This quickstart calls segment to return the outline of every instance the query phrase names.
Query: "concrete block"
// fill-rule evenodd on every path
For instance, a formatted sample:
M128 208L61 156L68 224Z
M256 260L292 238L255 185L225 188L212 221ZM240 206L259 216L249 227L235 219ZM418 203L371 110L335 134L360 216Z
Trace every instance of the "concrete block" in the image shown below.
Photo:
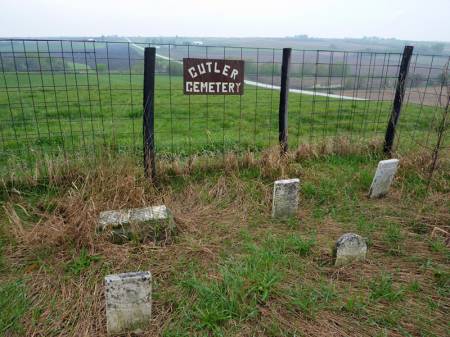
M133 237L142 240L148 238L154 240L163 240L169 238L175 232L175 225L171 211L164 205L141 208L122 210L117 210L105 211L100 213L97 228L100 231L107 231L112 237L114 242L119 243L130 239Z

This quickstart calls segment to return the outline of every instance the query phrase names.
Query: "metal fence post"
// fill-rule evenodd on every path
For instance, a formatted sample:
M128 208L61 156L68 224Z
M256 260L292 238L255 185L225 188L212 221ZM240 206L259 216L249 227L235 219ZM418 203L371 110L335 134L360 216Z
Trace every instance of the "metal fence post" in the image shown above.
M279 103L279 140L282 153L286 153L288 149L288 104L289 82L289 72L291 60L291 48L283 48L283 50L281 76L280 100Z
M413 50L413 46L405 46L404 49L400 67L399 71L398 78L393 106L390 118L388 124L385 136L385 140L383 150L387 154L391 154L394 141L396 128L400 114L404 97L405 91L405 84L411 58Z
M155 149L154 134L154 100L155 78L155 70L156 48L152 47L146 47L144 54L144 80L143 103L143 129L144 151L144 167L145 175L155 181L156 175Z

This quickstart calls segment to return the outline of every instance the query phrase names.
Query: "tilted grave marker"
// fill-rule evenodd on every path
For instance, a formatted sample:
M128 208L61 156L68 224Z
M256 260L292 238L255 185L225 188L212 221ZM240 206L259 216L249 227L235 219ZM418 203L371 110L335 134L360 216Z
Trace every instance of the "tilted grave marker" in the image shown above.
M371 185L369 192L369 198L379 198L385 196L389 190L394 177L397 171L398 167L399 159L390 159L388 160L383 160L379 162L378 166Z

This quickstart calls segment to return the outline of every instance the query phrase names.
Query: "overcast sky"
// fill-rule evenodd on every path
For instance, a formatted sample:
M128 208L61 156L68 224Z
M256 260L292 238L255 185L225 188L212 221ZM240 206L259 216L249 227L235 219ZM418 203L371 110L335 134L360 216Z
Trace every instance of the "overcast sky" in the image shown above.
M240 37L244 36L279 37L304 34L316 37L359 37L368 36L391 37L409 40L433 40L450 41L450 0L255 0L52 0L0 0L0 37L77 36L121 35L130 36L233 36Z

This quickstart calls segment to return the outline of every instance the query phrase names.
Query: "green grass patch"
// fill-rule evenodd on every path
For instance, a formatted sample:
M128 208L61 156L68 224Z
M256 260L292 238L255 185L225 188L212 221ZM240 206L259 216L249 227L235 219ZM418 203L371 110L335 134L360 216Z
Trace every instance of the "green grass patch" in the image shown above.
M404 241L404 237L398 224L388 224L388 225L385 230L383 238L384 241L388 247L388 252L392 255L398 255L402 254L402 242Z
M347 297L340 309L343 311L359 317L365 314L366 312L367 301L365 300L364 296L355 294L356 295L351 295Z
M205 282L195 277L183 282L183 287L191 295L195 295L197 299L193 305L192 311L196 328L215 331L226 322L233 319L238 321L250 319L256 316L259 312L258 305L263 304L268 300L275 285L281 280L283 275L277 265L278 254L255 247L249 247L250 255L239 261L230 260L219 269L221 281Z
M397 301L403 299L404 295L404 289L398 289L394 287L393 280L393 276L387 273L383 273L370 281L369 285L370 291L369 298L374 301L379 301L384 300L390 302Z
M318 311L324 308L337 298L337 294L333 286L322 282L318 282L313 285L299 285L294 287L286 292L287 304L291 311L298 311L311 318L315 318Z
M23 327L21 321L28 308L29 302L26 295L26 289L24 283L21 281L14 281L0 285L0 334L19 333L23 334Z
M286 237L280 237L270 236L259 245L249 241L244 245L242 254L238 257L225 257L218 270L218 274L211 279L195 274L184 279L180 284L186 298L194 298L194 302L184 301L178 309L183 318L184 329L192 329L209 331L215 335L222 335L222 329L230 322L242 322L256 318L260 313L260 307L266 304L274 294L278 284L283 281L286 265L292 262L289 258L290 254L305 256L309 254L315 242L313 238L304 239L296 235L290 235ZM169 331L175 331L181 327L170 327Z
M89 269L92 264L96 262L101 260L102 257L99 255L90 255L87 249L83 247L80 251L78 255L74 255L73 259L66 264L65 270L70 274L77 276L84 272L85 270Z

